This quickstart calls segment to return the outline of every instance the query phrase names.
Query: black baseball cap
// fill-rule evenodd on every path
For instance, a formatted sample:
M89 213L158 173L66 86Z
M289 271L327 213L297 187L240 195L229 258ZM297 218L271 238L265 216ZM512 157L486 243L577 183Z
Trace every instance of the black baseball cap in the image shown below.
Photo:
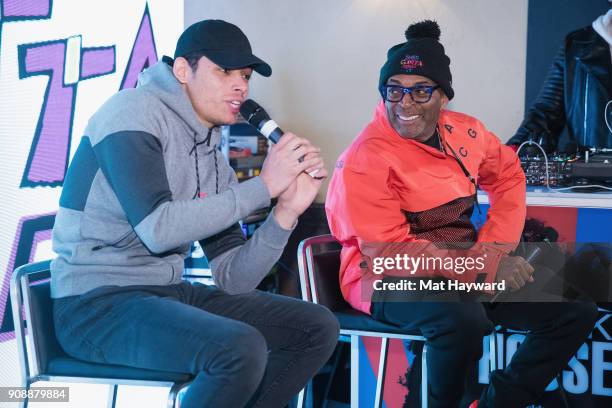
M225 69L237 69L249 67L263 76L268 77L272 74L271 66L253 54L250 43L247 37L237 26L222 20L203 20L193 24L182 33L177 42L174 58L183 57L194 52L200 52L214 63Z

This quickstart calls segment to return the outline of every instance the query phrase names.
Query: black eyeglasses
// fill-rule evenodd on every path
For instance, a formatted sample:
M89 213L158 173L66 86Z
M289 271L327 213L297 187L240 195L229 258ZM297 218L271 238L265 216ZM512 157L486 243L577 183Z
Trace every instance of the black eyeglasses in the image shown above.
M396 103L401 102L405 94L409 94L414 102L419 103L426 103L430 101L434 90L435 90L441 87L437 85L433 86L428 86L420 85L412 87L404 87L396 85L383 85L381 88L381 93L385 101Z

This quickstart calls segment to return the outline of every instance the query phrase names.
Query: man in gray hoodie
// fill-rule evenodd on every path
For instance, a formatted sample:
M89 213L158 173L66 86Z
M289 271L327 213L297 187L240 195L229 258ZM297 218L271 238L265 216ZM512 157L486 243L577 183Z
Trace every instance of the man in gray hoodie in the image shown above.
M166 57L140 75L138 88L120 91L108 100L90 119L67 173L53 232L53 247L58 256L51 265L54 318L58 340L68 354L87 361L164 371L190 373L195 377L181 405L185 408L204 407L283 406L329 358L337 341L338 324L332 313L318 305L253 290L279 258L299 215L312 203L326 173L319 149L306 140L288 132L270 149L260 175L238 185L234 172L219 153L220 125L235 123L240 105L247 97L252 70L269 77L271 66L252 54L248 39L238 27L220 20L204 20L189 27L179 38L173 60ZM181 281L184 261L194 240L199 240L208 258L217 288ZM273 197L279 199L271 214L251 238L246 241L237 222L255 210L268 206Z

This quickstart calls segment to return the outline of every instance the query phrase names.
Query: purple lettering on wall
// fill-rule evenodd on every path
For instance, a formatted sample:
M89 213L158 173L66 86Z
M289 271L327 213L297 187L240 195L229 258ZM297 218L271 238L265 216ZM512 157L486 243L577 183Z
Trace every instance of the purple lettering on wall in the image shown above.
M135 87L137 83L138 74L158 60L149 12L147 4L144 12L128 62L121 84L120 89L131 88Z
M2 42L2 30L5 23L17 21L50 19L51 15L52 5L52 0L0 0L0 46Z
M83 48L81 55L81 61L80 80L90 79L96 77L109 74L115 72L115 46L111 46L109 47L103 47Z
M55 218L55 213L46 214L24 217L19 221L6 271L0 284L0 342L14 338L14 327L11 312L11 307L9 295L10 281L14 269L33 260L35 256L37 247L39 243L50 238Z
M31 19L38 18L49 18L51 13L52 5L52 0L2 0L2 17L11 20Z
M62 186L68 163L75 102L78 83L64 84L64 77L67 39L55 41L18 45L19 70L21 79L38 75L45 75L49 77L32 143L20 187L51 186ZM115 72L115 46L83 48L80 54L80 70L79 79L84 80Z
M19 70L21 79L37 75L45 75L49 78L27 163L22 179L20 187L32 187L40 185L57 186L62 184L67 167L76 88L76 84L67 85L63 83L66 48L67 40L61 40L32 44L18 45Z

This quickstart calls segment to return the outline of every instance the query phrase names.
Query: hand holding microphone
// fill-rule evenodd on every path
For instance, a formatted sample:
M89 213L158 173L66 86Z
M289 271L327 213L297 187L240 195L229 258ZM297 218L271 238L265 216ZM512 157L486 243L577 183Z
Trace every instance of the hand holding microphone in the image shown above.
M285 133L260 105L251 99L247 99L240 107L240 112L244 119L255 128L264 136L275 144L278 144ZM305 170L310 176L318 179L323 179L323 176L314 177L320 170L317 168ZM303 155L298 157L298 161L301 162L305 160L307 156Z
M498 282L505 281L510 291L515 291L523 287L528 282L533 282L534 280L533 276L534 269L531 264L541 252L541 250L538 246L532 248L525 258L518 256L504 256L501 260L497 272L496 279ZM492 303L496 302L498 297L506 291L500 291L489 301Z
M263 164L260 176L268 188L271 198L275 198L288 188L291 183L302 173L313 172L319 172L324 173L323 161L320 156L320 149L314 146L307 140L288 132L284 134L279 143L270 147L266 158Z
M267 187L272 198L279 198L274 211L274 216L283 228L291 228L297 218L313 201L322 184L321 180L327 176L327 172L320 154L320 149L312 145L307 139L301 138L290 132L284 133L273 120L272 121L264 109L252 100L246 100L241 107L240 111L243 117L262 134L275 144L270 147L259 176Z

